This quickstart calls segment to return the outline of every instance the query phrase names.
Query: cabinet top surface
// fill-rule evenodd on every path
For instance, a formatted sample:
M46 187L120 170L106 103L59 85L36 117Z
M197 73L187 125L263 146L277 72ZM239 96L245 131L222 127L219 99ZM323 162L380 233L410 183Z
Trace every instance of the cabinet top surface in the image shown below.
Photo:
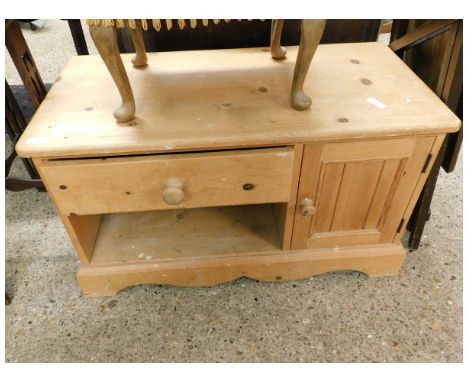
M418 77L386 46L380 43L320 45L312 63L304 86L306 93L312 97L313 103L308 111L296 111L290 105L290 89L298 47L289 47L286 60L274 61L266 48L150 53L147 68L135 70L130 63L131 55L122 55L135 97L137 118L133 123L119 124L114 120L113 111L120 103L119 94L100 56L79 56L71 59L39 108L17 145L17 152L24 157L65 157L133 154L275 145L331 140L342 140L453 132L460 128L460 121Z

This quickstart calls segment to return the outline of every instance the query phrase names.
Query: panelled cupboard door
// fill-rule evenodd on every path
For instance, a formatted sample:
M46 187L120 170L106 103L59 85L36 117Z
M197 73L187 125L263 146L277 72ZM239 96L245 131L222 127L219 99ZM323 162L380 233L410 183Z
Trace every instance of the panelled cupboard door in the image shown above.
M295 216L292 249L383 243L389 243L393 241L406 209L422 173L436 138L437 137L412 137L384 140L362 141L335 143L311 144L305 146Z

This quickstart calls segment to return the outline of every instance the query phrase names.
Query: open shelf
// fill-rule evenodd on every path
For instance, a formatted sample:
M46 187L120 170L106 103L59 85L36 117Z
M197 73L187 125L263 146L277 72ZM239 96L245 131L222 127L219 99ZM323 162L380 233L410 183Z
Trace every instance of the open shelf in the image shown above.
M170 210L130 213L120 213L103 215L91 259L91 265L99 265L117 263L140 262L160 260L165 261L176 260L186 258L198 258L215 255L273 251L281 249L281 241L278 233L272 204Z

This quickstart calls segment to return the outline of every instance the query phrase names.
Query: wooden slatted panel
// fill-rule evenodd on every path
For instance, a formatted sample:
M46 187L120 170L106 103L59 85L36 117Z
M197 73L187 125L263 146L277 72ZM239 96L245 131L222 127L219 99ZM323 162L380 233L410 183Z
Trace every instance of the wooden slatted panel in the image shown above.
M412 196L419 181L422 179L419 185L422 189L423 182L427 177L427 172L422 174L422 169L429 153L431 151L435 141L435 137L420 137L415 145L410 161L405 167L399 183L395 192L394 200L391 202L382 222L382 233L381 242L389 242L394 239L397 228Z
M320 201L317 207L317 211L315 221L311 226L314 232L328 232L332 221L333 213L339 191L342 178L343 177L344 163L330 163L323 166L324 170L320 190L316 200ZM321 195L326 195L326 197L321 198Z
M405 160L400 160L392 159L384 162L374 196L372 201L365 221L364 228L374 228L378 226L379 220L383 214L384 207L391 201L391 197L394 192L399 180L398 171L401 173Z
M344 170L343 177L331 225L331 231L335 231L359 229L363 227L375 190L383 164L382 160L377 161L351 162L346 164Z

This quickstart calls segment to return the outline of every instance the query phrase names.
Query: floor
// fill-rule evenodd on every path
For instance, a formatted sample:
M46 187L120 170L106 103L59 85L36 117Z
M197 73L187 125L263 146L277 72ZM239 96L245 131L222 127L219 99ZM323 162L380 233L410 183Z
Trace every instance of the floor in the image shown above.
M409 253L398 277L371 279L357 272L334 272L295 282L267 283L243 279L220 286L204 288L185 288L151 285L128 288L114 297L90 298L82 295L74 277L77 267L77 257L46 193L31 191L18 193L6 192L6 289L13 298L12 304L6 307L6 362L13 362L295 362L462 362L462 159L454 172L440 175L432 206L432 216L426 227L420 250ZM23 30L45 82L53 82L68 57L73 54L73 45L65 21L48 21L43 29L36 32ZM7 56L6 76L11 84L20 83ZM11 172L17 175L26 173L18 160ZM12 146L6 141L7 150Z

